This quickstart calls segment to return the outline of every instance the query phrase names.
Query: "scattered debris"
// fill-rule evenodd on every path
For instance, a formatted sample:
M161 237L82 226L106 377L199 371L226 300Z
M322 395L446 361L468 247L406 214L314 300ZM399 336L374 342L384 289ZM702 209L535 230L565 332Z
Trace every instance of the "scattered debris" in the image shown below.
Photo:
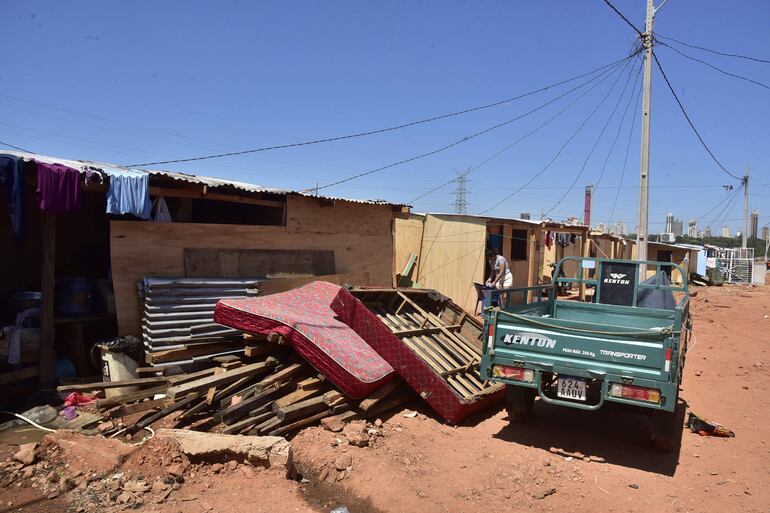
M735 433L722 425L715 422L700 418L692 412L689 412L686 424L689 429L693 432L703 436L731 437L735 437Z

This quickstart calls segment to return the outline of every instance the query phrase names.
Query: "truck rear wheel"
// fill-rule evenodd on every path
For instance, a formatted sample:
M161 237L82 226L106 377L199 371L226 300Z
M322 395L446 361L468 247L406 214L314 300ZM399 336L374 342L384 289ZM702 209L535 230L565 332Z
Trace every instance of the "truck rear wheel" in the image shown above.
M674 450L682 430L683 425L678 411L671 412L663 411L654 411L652 414L652 420L651 439L654 447L660 451L669 452Z
M524 422L530 418L532 413L536 392L534 389L516 386L507 385L506 390L506 407L510 423L515 423Z

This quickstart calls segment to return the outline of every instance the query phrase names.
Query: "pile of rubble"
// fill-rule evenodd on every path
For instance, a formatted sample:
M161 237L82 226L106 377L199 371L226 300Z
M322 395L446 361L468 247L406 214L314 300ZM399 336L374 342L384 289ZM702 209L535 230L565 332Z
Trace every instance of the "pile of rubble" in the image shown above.
M177 430L158 430L156 437L136 447L114 440L84 435L69 431L61 430L45 437L40 444L33 443L22 445L12 457L0 464L0 487L21 486L34 488L41 496L53 499L63 495L78 512L122 510L128 507L139 508L153 504L184 502L184 496L176 494L188 479L194 480L217 474L231 474L235 477L253 478L258 472L276 472L288 476L294 476L290 444L282 437L251 437L209 434Z

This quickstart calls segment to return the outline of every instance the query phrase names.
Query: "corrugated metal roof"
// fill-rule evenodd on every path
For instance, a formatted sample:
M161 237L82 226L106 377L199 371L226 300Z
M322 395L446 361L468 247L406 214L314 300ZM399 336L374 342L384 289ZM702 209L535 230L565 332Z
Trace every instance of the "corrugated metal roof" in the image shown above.
M250 193L262 193L282 195L294 194L309 197L318 197L325 200L350 202L362 204L390 205L400 207L408 207L409 205L378 199L370 200L321 195L317 196L300 191L271 188L244 182L171 171L138 169L130 168L116 164L82 160L72 160L44 155L3 149L0 153L11 154L28 161L37 160L65 165L84 173L94 169L101 170L111 169L120 170L130 170L144 172L152 176L164 177L172 180L186 183L206 185L211 188L218 188L235 190Z

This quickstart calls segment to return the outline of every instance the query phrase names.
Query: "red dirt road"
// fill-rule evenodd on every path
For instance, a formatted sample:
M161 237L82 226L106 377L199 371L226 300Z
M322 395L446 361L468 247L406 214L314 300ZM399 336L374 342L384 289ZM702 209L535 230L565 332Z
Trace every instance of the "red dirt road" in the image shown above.
M220 474L196 471L166 503L145 506L144 511L173 512L327 512L338 506L347 506L350 512L477 512L531 510L536 511L715 511L770 512L770 287L698 288L692 306L696 339L688 354L681 399L698 415L723 423L737 434L729 439L702 437L684 430L677 452L662 453L652 450L648 442L648 422L644 417L608 409L593 413L554 407L536 402L534 419L525 425L509 426L505 411L494 411L456 428L441 424L425 406L418 416L407 418L402 411L385 420L384 435L371 447L335 446L337 435L315 427L304 431L292 440L296 461L308 482L286 481L278 472L266 471L249 476L238 470ZM341 481L319 480L343 452L352 456L352 469ZM0 490L0 512L9 500L22 505L21 490L11 487ZM23 511L52 511L39 502L25 507ZM594 461L584 461L580 456L593 457Z
M606 409L596 413L553 407L537 401L532 422L509 427L505 412L499 412L477 424L452 428L434 420L396 416L387 422L386 440L378 448L352 449L355 470L343 486L356 495L367 496L379 511L474 511L485 512L519 507L537 510L610 511L770 511L770 343L770 288L725 287L700 289L692 302L696 339L689 352L681 397L691 411L729 426L738 436L730 439L702 437L685 430L678 451L669 454L652 451L647 441L647 420L640 416ZM330 434L314 428L299 435L294 443L299 461L324 462L333 460ZM551 453L552 447L603 459L606 463L588 462ZM542 499L534 498L552 489L556 492Z

